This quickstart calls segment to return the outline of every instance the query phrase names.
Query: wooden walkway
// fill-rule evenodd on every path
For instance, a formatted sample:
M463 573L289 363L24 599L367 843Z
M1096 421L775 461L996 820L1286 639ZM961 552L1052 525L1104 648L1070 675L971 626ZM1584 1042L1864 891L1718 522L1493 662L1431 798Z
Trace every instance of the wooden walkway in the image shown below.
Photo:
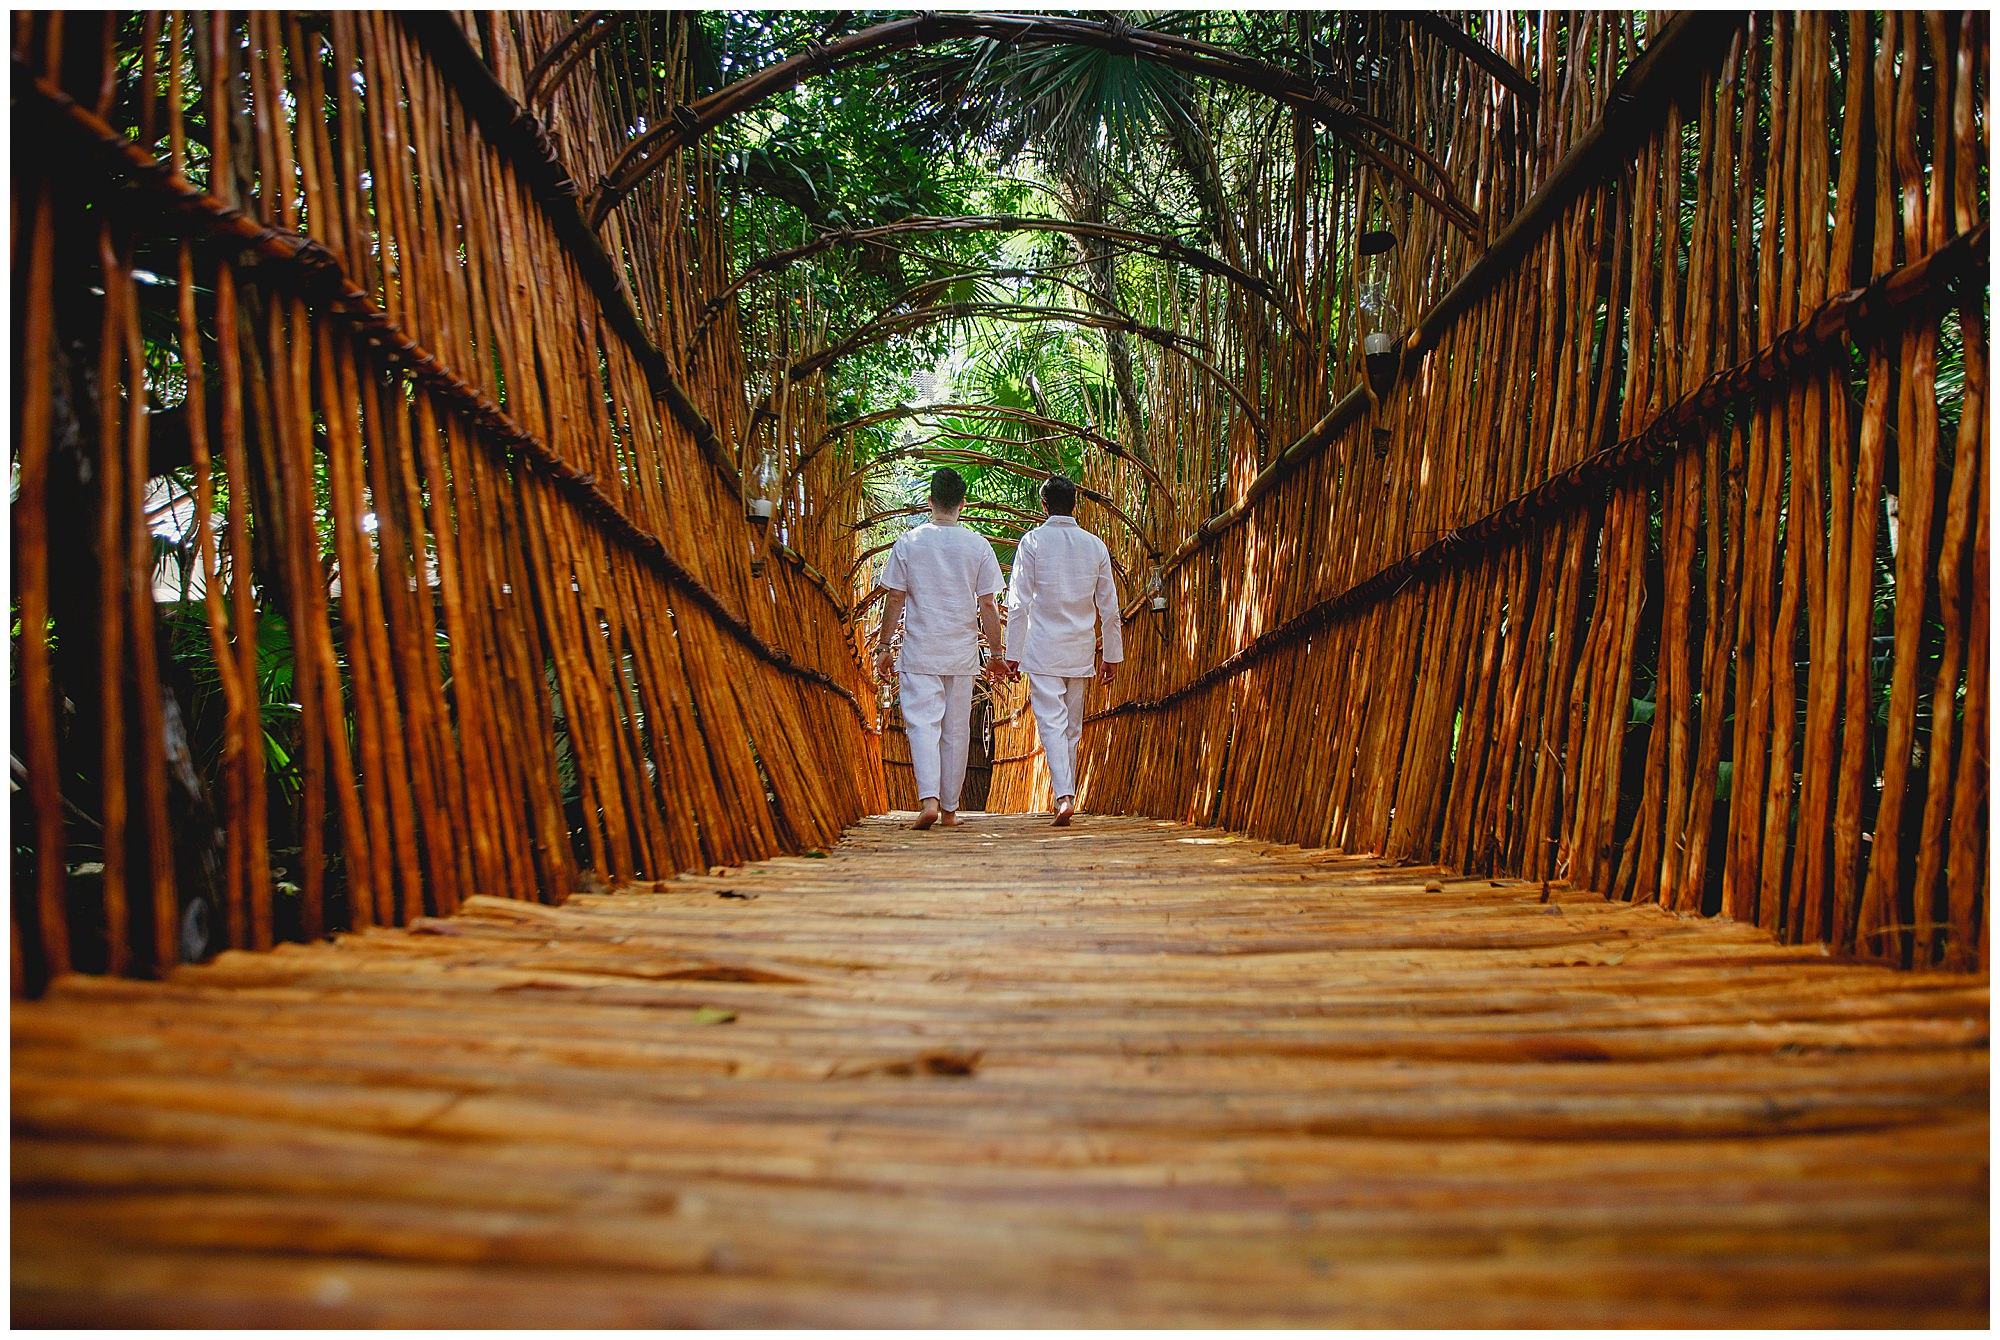
M76 979L13 1011L13 1319L16 1325L904 1325L1985 1326L1988 1315L1987 983L1843 965L1741 928L1601 902L1596 895L1456 878L1148 821L1085 817L1064 833L1025 817L973 818L966 830L920 834L882 819L863 824L824 859L791 858L549 909L478 898L455 920L224 959L157 984Z

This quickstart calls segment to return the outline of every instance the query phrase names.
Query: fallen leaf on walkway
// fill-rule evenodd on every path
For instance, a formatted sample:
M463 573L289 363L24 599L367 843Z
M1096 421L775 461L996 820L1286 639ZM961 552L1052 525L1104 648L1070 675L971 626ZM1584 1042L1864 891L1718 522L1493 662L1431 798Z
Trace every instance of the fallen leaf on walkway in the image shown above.
M716 1025L734 1022L738 1017L736 1011L712 1006L700 1006L694 1013L693 1022L698 1025Z

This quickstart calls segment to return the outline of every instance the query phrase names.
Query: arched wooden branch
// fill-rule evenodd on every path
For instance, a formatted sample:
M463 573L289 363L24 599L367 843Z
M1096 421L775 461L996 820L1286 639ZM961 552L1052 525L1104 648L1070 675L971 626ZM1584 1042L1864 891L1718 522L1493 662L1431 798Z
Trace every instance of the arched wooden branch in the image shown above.
M1000 418L1040 427L1084 441L1137 468L1167 504L1169 525L1178 525L1180 516L1173 494L1150 464L1126 451L1121 445L1091 429L1028 411L1002 405L950 403L926 406L900 405L827 427L821 437L800 453L785 481L785 489L807 463L843 433L900 419L944 415Z
M964 505L963 514L970 520L979 520L998 525L1012 525L1016 535L1040 523L1043 517L1005 504L982 501L969 501ZM899 516L913 516L929 513L928 504L915 504L873 513L851 524L849 528L858 531ZM867 560L893 547L893 540L869 548L858 554L843 580L843 589L851 589L854 580Z
M881 460L916 458L922 448L937 447L941 460L944 453L979 454L979 449L937 444L945 442L985 442L1003 446L1019 445L1022 440L998 438L986 435L953 432L936 435L860 462L831 489L818 496L819 509L806 523L806 534L813 534L825 523L834 504L843 499L856 484L865 480L868 469ZM1059 437L1053 436L1024 440L1034 442L1058 441Z
M956 284L979 280L1044 282L1067 289L1088 301L1099 304L1100 315L1129 324L1138 334L1139 319L1120 308L1103 304L1093 290L1061 275L1050 268L1030 268L995 266L943 275L914 284L885 304L870 323L907 312L940 309L936 295ZM1211 351L1209 343L1192 335L1149 325L1145 328L1194 350ZM954 301L1003 302L995 297Z
M906 235L960 231L1050 232L1125 246L1168 260L1177 261L1243 290L1278 310L1295 334L1302 333L1296 315L1271 284L1218 258L1169 237L1109 225L1011 215L917 216L870 228L830 231L798 247L770 254L748 265L730 284L706 303L683 355L683 360L726 308L728 301L754 280L836 247L867 245Z
M629 16L626 11L589 11L544 52L528 75L524 85L523 102L531 107L539 100L553 97L554 92L580 64L582 60L617 31L620 21Z
M881 461L912 458L918 455L921 448L932 447L947 439L987 441L1002 445L1014 445L1012 440L954 433L935 435L894 451L884 453L857 464L831 488L816 497L820 508L806 521L804 535L816 535L833 514L833 509L858 484L866 480L869 469ZM939 451L951 451L955 448L941 447ZM1045 438L1037 440L1045 441L1057 439ZM847 526L847 522L841 520L840 525Z
M1193 351L1200 343L1180 333L1143 323L1122 312L1101 313L1024 304L959 302L926 307L875 319L836 344L788 365L778 373L778 383L797 383L862 350L940 322L978 317L1017 323L1057 321L1103 330L1117 330L1144 340L1187 361L1225 389L1251 424L1259 442L1269 440L1264 418L1245 393L1219 369ZM763 423L773 417L771 402L775 387L755 406L744 438L754 440Z
M1021 536L1041 523L1038 515L996 504L968 503L967 507L986 506L1010 515L977 518L1008 533L987 538L1016 544ZM851 589L853 579L869 559L893 548L894 540L869 547L858 556L848 572L847 585ZM1129 591L1136 589L1131 572L1114 554L1109 557L1121 587ZM878 519L887 519L896 515L921 515L929 510L927 505L918 504L881 515ZM849 612L851 616L858 616L880 596L876 593L883 589L877 586L869 597ZM1002 562L1003 571L1012 565Z
M863 477L875 467L892 461L914 459L934 459L946 464L968 464L997 469L1039 482L1051 478L1054 472L1021 463L990 453L940 446L920 446L891 451L874 457L860 465L828 494L829 498L837 496L854 480ZM1159 552L1142 527L1108 495L1079 482L1075 485L1077 494L1104 508L1125 525L1149 555L1157 557Z
M1120 459L1126 459L1124 448L1091 428L1010 406L982 403L941 402L927 405L898 404L888 409L875 411L826 427L820 438L808 447L806 455L815 455L842 434L902 419L932 417L984 417L1004 419L1046 429L1060 436L1071 436L1095 446Z
M963 505L963 513L972 515L970 519L993 521L1018 521L1027 526L1039 525L1044 518L1039 512L1033 512L1007 504L985 500L970 500ZM926 502L895 507L872 513L849 524L849 529L860 531L899 516L927 514L931 509Z
M1417 174L1369 141L1372 135L1443 175L1435 159L1376 119L1334 96L1304 76L1221 47L1130 25L1119 19L1103 21L1010 14L956 14L931 12L878 25L779 62L688 105L677 106L673 114L635 139L600 179L585 212L594 227L651 172L722 123L803 82L881 50L935 45L960 38L984 39L1000 44L1083 46L1133 57L1189 74L1243 87L1305 113L1433 206L1452 225L1469 234L1478 232L1478 216L1457 197L1447 181L1441 190L1422 181Z
M932 437L908 445L912 447L925 446L946 439L953 443L980 443L1011 448L1039 448L1054 443L1059 443L1072 435L1064 433L1052 433L1031 437L1007 437L990 434L972 432L961 428L942 432ZM978 447L967 448L962 447L954 449L978 450Z

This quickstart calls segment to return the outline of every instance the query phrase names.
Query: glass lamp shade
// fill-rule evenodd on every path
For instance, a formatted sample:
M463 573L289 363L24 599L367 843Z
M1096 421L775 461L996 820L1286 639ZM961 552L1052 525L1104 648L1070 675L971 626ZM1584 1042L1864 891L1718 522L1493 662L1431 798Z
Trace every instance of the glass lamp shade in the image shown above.
M767 447L759 453L746 484L746 514L753 521L768 522L776 511L777 497L781 483L778 454Z
M1403 332L1402 314L1395 300L1388 266L1373 260L1358 292L1356 306L1368 379L1378 398L1385 393L1394 380L1398 361L1397 344Z
M1162 568L1155 566L1149 570L1149 606L1153 612L1163 612L1167 607L1167 599L1164 589L1164 578Z

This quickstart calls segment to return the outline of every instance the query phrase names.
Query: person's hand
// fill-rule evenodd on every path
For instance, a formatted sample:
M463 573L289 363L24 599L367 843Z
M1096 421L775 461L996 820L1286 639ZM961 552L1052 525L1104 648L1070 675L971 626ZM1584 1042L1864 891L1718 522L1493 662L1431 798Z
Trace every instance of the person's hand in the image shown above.
M886 681L894 672L894 656L892 650L886 647L878 651L875 660L875 667L878 679Z
M1006 673L1009 680L1018 680L1020 675L1019 661L1010 659L1005 662Z
M1102 662L1100 666L1098 678L1102 684L1109 686L1114 682L1118 666L1117 662Z

